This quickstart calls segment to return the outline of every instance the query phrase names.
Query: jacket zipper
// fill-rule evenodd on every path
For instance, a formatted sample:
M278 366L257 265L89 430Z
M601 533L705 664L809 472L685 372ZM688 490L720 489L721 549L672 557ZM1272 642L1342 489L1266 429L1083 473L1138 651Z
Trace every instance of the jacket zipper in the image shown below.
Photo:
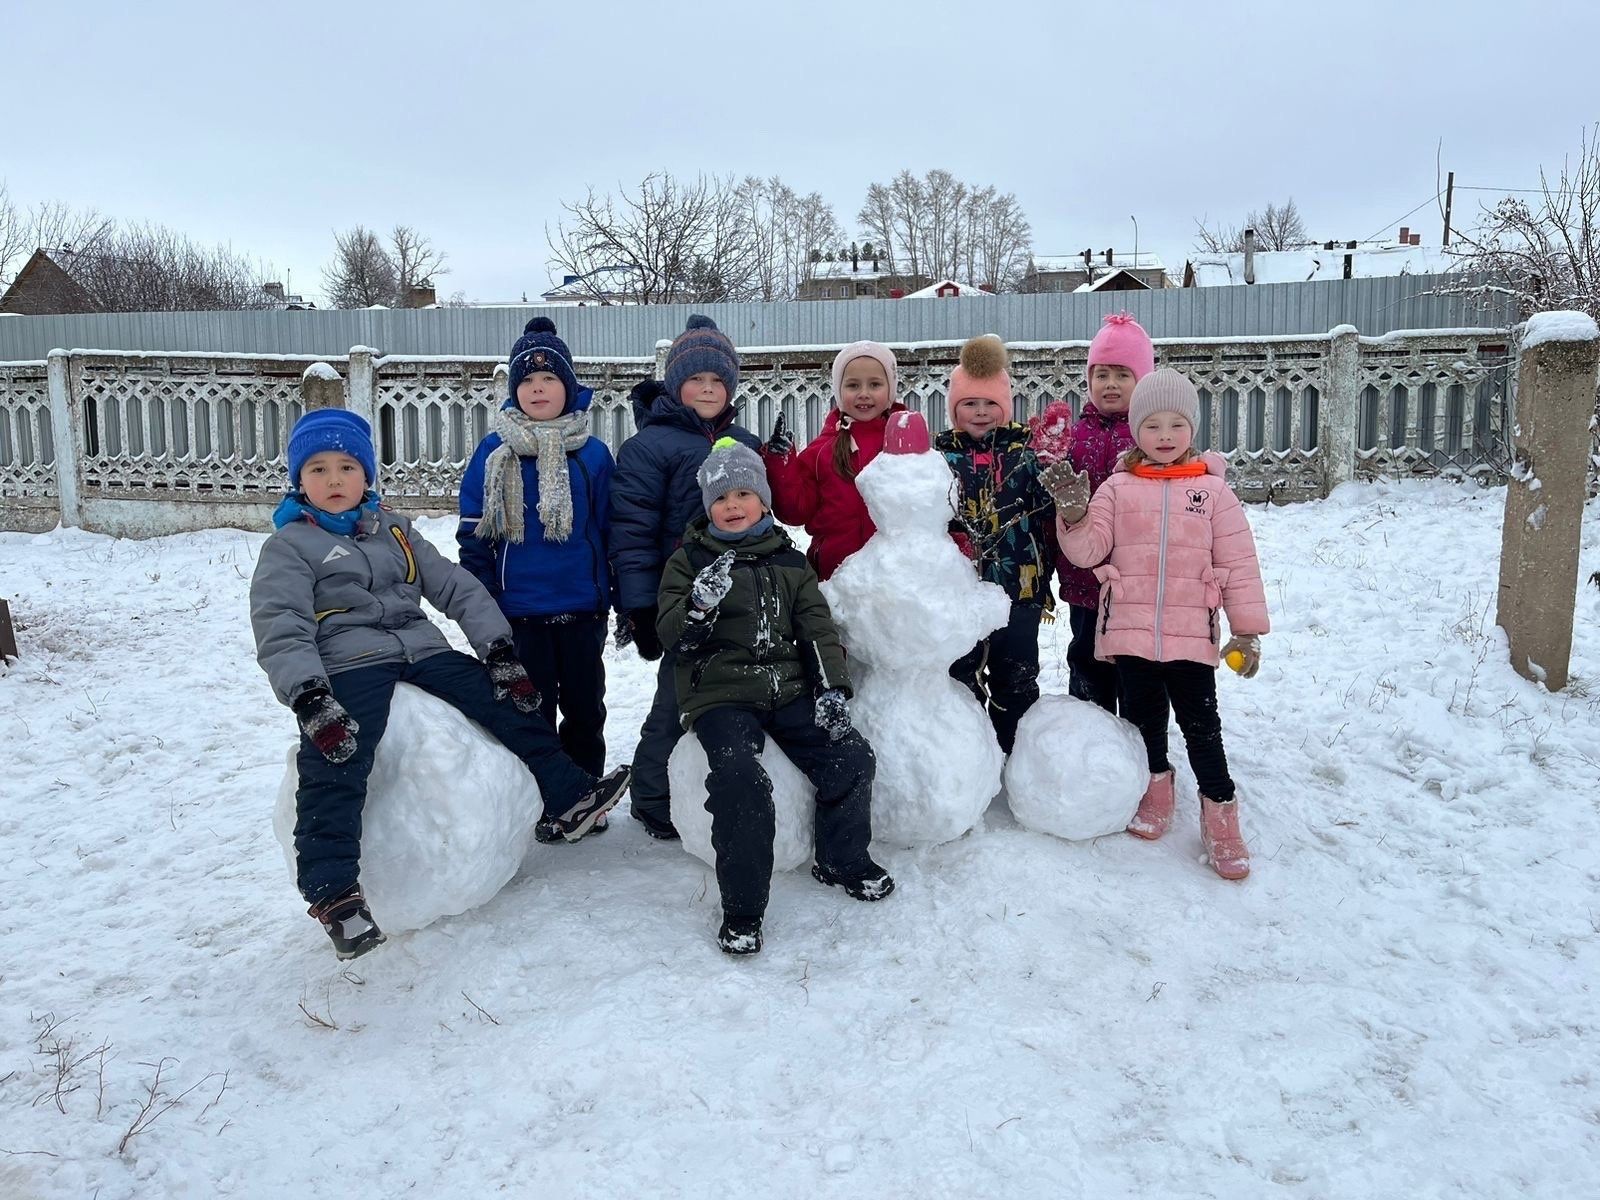
M604 611L608 606L605 602L606 590L603 586L599 564L602 556L597 552L592 536L586 533L585 541L591 553L592 572L596 590L596 611ZM594 526L593 515L597 510L593 490L593 480L587 467L579 456L575 454L571 457L577 464L585 484L585 494L588 498L590 520L586 521L586 526Z
M1158 550L1158 575L1155 618L1155 653L1156 661L1162 661L1162 617L1166 576L1166 564L1168 533L1168 518L1171 481L1162 481L1163 490L1162 509Z

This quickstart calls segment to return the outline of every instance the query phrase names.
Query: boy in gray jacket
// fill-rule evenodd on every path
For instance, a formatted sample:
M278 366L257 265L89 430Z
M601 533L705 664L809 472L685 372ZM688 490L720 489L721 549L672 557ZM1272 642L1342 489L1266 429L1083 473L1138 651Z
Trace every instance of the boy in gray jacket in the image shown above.
M627 789L630 768L620 767L598 780L567 758L552 727L537 714L540 698L514 653L511 630L498 606L477 580L413 533L409 520L382 507L375 489L376 464L369 426L360 416L338 408L310 411L296 423L287 445L292 491L273 514L276 531L263 545L251 583L251 617L258 658L279 700L293 710L301 730L295 837L298 887L343 959L355 957L383 941L358 883L361 815L376 747L384 732L394 686L405 681L439 697L488 730L524 762L540 786L546 820L568 841L580 840ZM461 626L483 663L454 650L419 605L423 597Z

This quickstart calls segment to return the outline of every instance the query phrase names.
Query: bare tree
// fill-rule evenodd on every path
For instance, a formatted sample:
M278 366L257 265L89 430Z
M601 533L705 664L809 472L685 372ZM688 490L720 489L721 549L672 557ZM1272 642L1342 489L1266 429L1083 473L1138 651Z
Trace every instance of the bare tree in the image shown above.
M228 246L205 246L170 228L146 223L94 238L92 248L56 247L55 259L84 291L93 310L107 312L212 311L267 308L272 302L260 283L271 271Z
M1031 228L1014 193L1000 193L993 185L980 186L961 182L948 171L934 169L921 179L903 170L888 184L871 184L857 220L895 272L909 276L958 277L999 290L1018 285L1031 247Z
M1264 250L1286 250L1305 245L1310 240L1295 201L1291 196L1281 206L1270 202L1264 209L1250 211L1242 225L1207 224L1204 217L1196 221L1195 249L1205 253L1221 254L1241 252L1244 247L1243 233L1246 228L1254 229L1257 236L1257 248Z
M393 259L376 233L359 224L351 229L336 235L335 259L323 271L324 290L329 305L339 309L362 308L378 305L394 307L399 299L399 272Z
M551 269L582 279L582 286L599 300L618 290L620 275L626 300L644 304L681 300L701 302L750 298L760 293L757 240L748 222L748 201L732 178L699 176L687 181L665 173L651 173L633 190L598 196L591 188L581 201L563 203L564 216L553 233L546 227Z
M1583 129L1576 163L1565 157L1555 177L1541 167L1539 192L1530 200L1510 195L1481 211L1475 230L1458 235L1453 250L1464 268L1489 275L1490 282L1481 288L1515 294L1524 316L1549 310L1577 309L1600 320L1600 126Z
M754 274L753 287L756 298L769 301L794 299L801 284L813 276L815 260L824 248L832 248L844 237L831 208L817 192L802 197L775 175L766 179L747 177L739 187L740 212L750 236Z
M397 225L391 233L390 254L394 264L397 280L397 300L403 303L414 286L431 286L435 277L447 273L445 266L446 256L433 248L429 239L408 225Z
M17 206L5 181L0 180L0 290L9 287L18 272L37 249L67 249L91 254L103 248L116 229L115 222L93 209L76 209L60 201L44 202L23 210Z

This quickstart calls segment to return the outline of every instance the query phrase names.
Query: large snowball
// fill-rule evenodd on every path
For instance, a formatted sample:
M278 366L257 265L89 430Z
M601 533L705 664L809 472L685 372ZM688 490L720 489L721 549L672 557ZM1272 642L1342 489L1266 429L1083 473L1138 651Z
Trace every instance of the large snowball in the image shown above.
M1041 696L1019 723L1014 749L1003 774L1009 804L1018 822L1027 828L1072 840L1087 839L1122 831L1133 817L1149 779L1145 747L1137 728L1092 703L1062 695Z
M918 847L954 840L975 826L1000 787L1003 757L987 715L968 690L941 671L905 672L864 671L851 707L853 722L875 749L877 768L872 801L872 825L875 841L893 846Z
M387 932L419 929L442 917L460 914L489 900L514 876L525 856L542 803L536 783L524 765L498 741L445 702L405 683L395 688L387 729L378 745L363 816L360 879L377 923ZM293 874L295 867L293 836L297 774L292 747L274 814L274 828Z
M759 758L772 783L775 812L774 870L788 871L812 862L814 841L815 789L769 737ZM668 762L672 821L680 835L684 849L711 866L716 865L711 836L712 818L706 809L708 760L698 738L691 731L679 740Z

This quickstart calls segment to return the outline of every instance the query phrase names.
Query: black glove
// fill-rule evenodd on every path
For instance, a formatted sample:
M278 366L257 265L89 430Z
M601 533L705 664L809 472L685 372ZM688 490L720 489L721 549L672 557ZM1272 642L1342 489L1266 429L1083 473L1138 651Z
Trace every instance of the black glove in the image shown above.
M355 735L359 730L359 723L338 703L326 686L314 686L300 693L293 702L292 709L303 733L329 763L341 764L349 760L357 750Z
M630 390L629 397L632 403L648 410L657 398L668 395L668 390L664 381L653 379L643 379Z
M853 727L850 715L848 699L840 688L829 688L818 694L814 709L814 723L828 733L830 741L837 741L849 734Z
M781 458L786 456L794 449L794 440L787 427L785 415L780 411L775 422L770 436L766 444L766 450Z
M654 662L662 657L663 647L657 632L656 623L658 612L656 606L631 610L625 614L619 614L619 625L625 621L631 633L631 639L643 660Z
M511 701L521 713L533 713L540 707L541 697L511 646L503 645L488 654L485 661L493 686L494 699L498 702Z

